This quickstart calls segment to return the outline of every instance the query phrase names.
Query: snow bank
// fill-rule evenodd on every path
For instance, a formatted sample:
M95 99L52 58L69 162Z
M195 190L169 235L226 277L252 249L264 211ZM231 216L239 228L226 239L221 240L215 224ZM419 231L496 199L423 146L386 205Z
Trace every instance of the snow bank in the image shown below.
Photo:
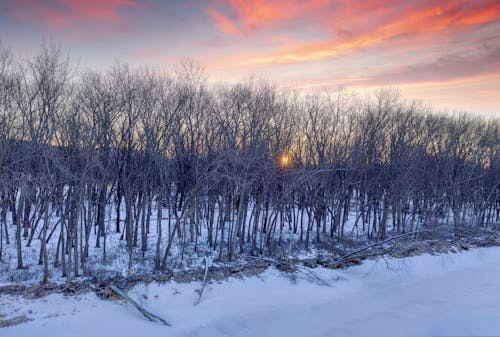
M52 295L42 299L32 300L3 295L0 300L0 313L6 315L3 319L24 314L34 320L12 327L0 329L0 336L19 337L44 336L78 337L91 336L123 337L186 336L406 336L500 336L500 247L473 249L463 253L434 256L426 255L401 259L381 259L344 270L313 269L315 273L331 285L325 286L313 282L307 273L299 273L294 283L286 275L272 269L259 276L210 284L205 291L201 303L194 307L201 283L177 284L179 283L140 285L131 290L129 295L174 326L168 327L147 321L135 308L120 301L104 301L91 294L75 297Z

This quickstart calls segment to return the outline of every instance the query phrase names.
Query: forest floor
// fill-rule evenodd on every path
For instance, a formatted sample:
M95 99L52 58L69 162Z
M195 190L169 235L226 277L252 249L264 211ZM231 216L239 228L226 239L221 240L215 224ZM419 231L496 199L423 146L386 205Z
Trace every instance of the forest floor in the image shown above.
M198 282L205 279L206 282L223 281L233 278L246 278L260 275L270 268L280 271L292 280L297 277L297 273L305 272L315 279L314 270L319 267L330 269L341 269L361 264L365 260L412 257L424 254L435 254L456 253L479 247L500 246L500 228L484 227L463 227L453 230L439 228L427 229L401 235L395 235L383 240L352 240L346 239L341 243L313 245L309 250L299 250L292 254L282 251L274 257L240 255L233 261L220 261L215 258L216 253L203 259L199 256L191 258L194 262L172 268L165 272L137 270L131 273L111 272L101 272L98 266L90 276L81 276L68 283L61 276L45 285L32 279L24 282L0 282L0 295L18 295L27 298L40 298L55 293L67 295L76 295L92 291L100 297L107 298L116 295L108 288L111 284L123 289L130 289L138 284L155 282L159 283L174 282L181 283Z
M400 258L385 256L365 260L362 264L342 269L302 267L292 273L277 265L268 268L255 275L244 277L227 277L221 280L212 279L208 282L200 300L201 280L190 282L140 282L128 288L128 296L145 308L166 320L171 326L149 321L134 308L115 295L104 300L99 292L55 293L42 297L24 296L3 293L0 299L0 336L49 336L53 337L64 336L80 337L93 336L245 336L420 336L500 336L500 247L471 247L466 249L462 239L462 252L455 252L428 253Z

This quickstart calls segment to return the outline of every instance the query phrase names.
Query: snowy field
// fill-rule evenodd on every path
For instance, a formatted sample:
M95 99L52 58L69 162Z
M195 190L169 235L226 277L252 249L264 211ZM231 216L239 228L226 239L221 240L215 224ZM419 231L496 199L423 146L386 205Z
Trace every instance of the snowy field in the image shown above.
M136 309L120 300L112 301L101 300L91 293L74 297L67 297L57 294L40 299L32 300L3 295L0 300L0 315L4 319L24 315L33 320L13 327L0 329L0 337L58 336L65 337L104 336L108 337L161 336L380 336L388 337L435 336L500 336L500 247L473 250L457 254L427 255L401 259L381 259L343 270L312 269L314 273L327 282L328 286L319 284L312 279L309 273L300 272L294 282L285 274L272 269L259 276L243 279L232 278L228 281L208 284L200 303L195 306L201 282L182 284L177 283L140 285L129 291L129 295L151 311L166 319L173 326L169 327L147 321Z

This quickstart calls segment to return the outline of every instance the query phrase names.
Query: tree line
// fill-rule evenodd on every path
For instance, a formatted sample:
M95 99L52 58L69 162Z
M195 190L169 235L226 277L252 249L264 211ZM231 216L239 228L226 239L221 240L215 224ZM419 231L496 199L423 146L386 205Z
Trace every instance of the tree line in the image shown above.
M425 227L440 226L494 226L500 222L500 122L463 114L447 115L438 113L417 101L404 101L395 89L381 89L363 98L344 90L311 94L275 88L272 84L250 79L233 85L219 85L208 82L202 67L193 62L184 62L172 73L146 67L135 69L119 63L105 71L77 70L57 45L43 44L39 54L28 59L17 58L6 48L0 46L0 258L6 246L17 250L17 268L26 267L23 258L26 251L37 249L46 283L52 266L69 278L87 273L90 252L99 252L105 261L118 239L131 269L137 259L148 256L157 270L167 270L174 246L183 256L207 248L223 260L235 260L241 254L272 255L284 249L301 249L355 238L375 240Z

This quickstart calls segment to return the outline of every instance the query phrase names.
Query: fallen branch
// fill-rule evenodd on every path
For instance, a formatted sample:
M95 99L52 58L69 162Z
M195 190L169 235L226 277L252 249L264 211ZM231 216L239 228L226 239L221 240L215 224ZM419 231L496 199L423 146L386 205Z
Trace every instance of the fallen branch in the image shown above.
M205 267L205 271L204 276L202 282L202 287L199 293L199 295L198 300L194 303L195 306L199 304L201 300L203 292L206 286L206 281L208 273L208 263L205 257L204 259Z
M10 319L0 319L0 328L10 327L33 320L24 315L20 315L22 316L17 316Z
M350 257L358 254L369 249L386 243L397 239L416 234L419 234L425 232L429 232L437 230L439 228L435 228L433 229L427 229L414 231L396 236L390 238L383 241L372 244L347 254L343 256L333 264L337 264L345 262L349 257Z
M167 326L171 326L170 324L160 317L150 312L136 302L127 295L121 290L115 286L110 284L109 288L114 291L114 292L125 300L132 305L144 315L148 320L153 321L157 321L162 323Z

